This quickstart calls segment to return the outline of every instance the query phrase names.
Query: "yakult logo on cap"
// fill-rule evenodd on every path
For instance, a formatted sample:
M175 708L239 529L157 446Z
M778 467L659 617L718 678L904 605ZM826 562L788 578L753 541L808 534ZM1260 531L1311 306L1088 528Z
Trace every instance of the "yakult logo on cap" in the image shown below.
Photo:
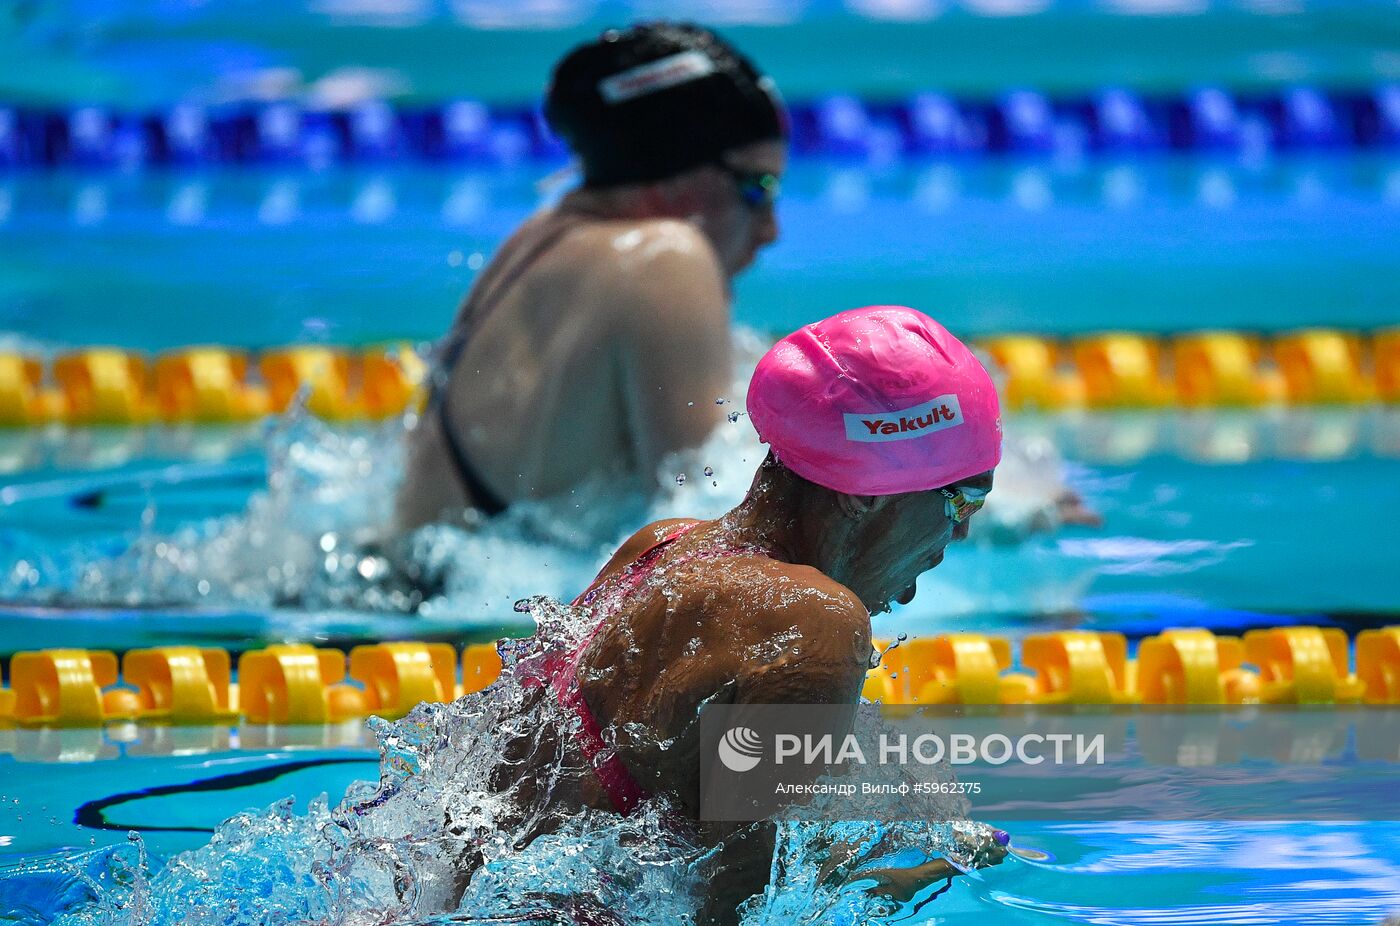
M945 394L919 405L899 411L866 413L847 413L843 414L847 440L863 442L883 442L910 439L961 425L964 420L956 394Z

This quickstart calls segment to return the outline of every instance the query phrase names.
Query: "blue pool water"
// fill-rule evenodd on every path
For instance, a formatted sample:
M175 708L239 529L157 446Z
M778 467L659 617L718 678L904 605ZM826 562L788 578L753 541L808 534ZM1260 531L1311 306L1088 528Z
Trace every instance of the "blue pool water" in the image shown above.
M228 922L272 922L273 910L290 917L337 909L336 895L349 887L356 844L317 847L336 815L327 813L350 787L360 803L373 789L353 781L376 778L376 753L353 726L329 732L242 728L240 749L230 750L230 732L218 729L8 732L0 740L16 756L0 756L0 922L45 923L59 910L89 910L73 922ZM1013 832L1013 845L1034 852L962 879L908 922L960 922L975 915L1027 926L1063 922L1133 924L1263 923L1374 924L1400 904L1400 823L1245 820L1074 824L1017 820L1003 824ZM744 922L846 922L837 914L817 915L814 896L795 884ZM517 863L515 897L526 898L531 888L557 890L566 857L530 858L527 852ZM605 820L601 830L564 843L585 859L610 850ZM639 897L617 898L620 922L638 922ZM484 906L450 922L502 922ZM395 922L449 922L411 914ZM342 913L358 905L341 897Z
M764 331L784 332L842 306L887 302L919 305L965 335L1027 330L1056 333L1113 328L1167 332L1219 326L1273 331L1315 323L1371 329L1394 323L1400 295L1392 260L1400 248L1400 162L1382 153L1350 156L1275 155L1255 161L1174 155L1129 161L935 161L877 167L799 162L787 184L779 216L783 237L737 285L736 320ZM247 347L313 340L352 344L392 338L429 339L444 330L461 295L500 239L540 201L534 175L443 167L123 174L58 172L0 177L0 319L8 330L49 345L106 343L147 350L214 341Z
M412 616L370 611L361 585L338 586L325 575L302 586L299 601L276 601L288 585L262 574L268 565L321 559L326 537L347 538L376 515L377 483L391 480L396 424L345 432L295 420L202 438L173 431L41 438L29 469L7 484L0 536L9 557L28 563L25 582L12 561L0 626L15 648L48 645L129 646L191 642L245 649L260 640L309 639L336 644L393 637L485 638L523 631L512 602L540 591L564 598L586 582L612 544L571 530L544 540L537 531L559 524L541 511L533 523L437 537L456 571L447 593ZM1397 592L1385 527L1368 512L1396 507L1396 418L1378 410L1319 410L1278 415L1125 414L1010 418L1017 441L1051 437L1068 459L1071 480L1106 517L1104 530L1070 529L1013 543L991 535L959 549L923 580L916 601L876 620L877 634L973 628L1015 636L1046 626L1116 627L1136 637L1165 625L1205 625L1222 632L1288 621L1339 622L1351 628L1390 621ZM171 923L194 903L221 910L234 897L276 898L229 914L228 922L266 922L272 908L296 920L358 921L327 912L325 890L292 875L323 864L341 887L361 883L356 864L320 842L330 812L312 799L325 791L333 808L352 781L376 779L376 751L360 726L339 729L223 729L0 731L0 893L14 922L38 922L76 904L78 922ZM1020 846L1051 853L1049 862L1018 859L960 882L910 921L992 915L1008 923L1375 923L1400 905L1400 824L1385 822L1215 822L1114 824L1008 823ZM611 896L555 859L578 857L603 870L628 862L604 820L600 837L567 836L565 847L499 861L512 889L494 893L487 879L466 908L488 923L531 904L530 889L567 883L574 899ZM681 466L693 473L710 464L714 480L689 479L631 518L719 510L737 497L757 450L741 419ZM825 905L794 884L779 890L747 923L792 922L784 904L812 911ZM203 849L219 822L243 810L233 831ZM71 498L105 486L101 505L74 506ZM624 922L655 922L651 915L626 906ZM378 910L392 901L371 891L362 902ZM681 880L689 862L666 862ZM453 789L437 785L433 800L448 799ZM434 922L404 912L396 922ZM290 795L274 813L259 809ZM851 922L833 914L810 922ZM262 549L245 543L262 531Z
M674 0L558 0L524 3L363 0L359 2L288 3L275 0L198 4L90 0L54 6L22 6L0 25L0 55L15 65L0 76L0 93L22 101L153 106L189 97L217 100L238 92L300 92L332 99L359 85L411 100L442 100L464 95L512 103L534 100L560 51L621 23L665 15L708 23L722 29L775 75L787 95L804 99L837 91L885 97L934 88L989 95L1019 86L1079 90L1109 85L1181 89L1210 83L1250 88L1297 81L1351 88L1396 78L1393 5L1379 0L1307 0L1285 4L1195 0L961 0L945 3L910 0Z
M649 517L716 514L742 494L760 452L742 418L659 475L666 490L655 501L593 486L594 518L541 505L482 531L428 531L411 554L442 566L445 590L412 613L361 549L387 514L401 423L333 429L294 416L267 426L0 432L0 656L39 646L219 645L237 651L288 638L338 645L392 638L475 640L528 631L512 603L536 593L566 599L586 584L624 531ZM1327 326L1369 330L1400 323L1400 161L1392 150L1284 152L1246 145L1236 154L1093 157L1074 147L1036 158L799 160L784 188L782 239L736 287L735 320L755 343L840 308L881 301L918 305L963 334ZM916 601L876 620L877 635L975 629L1016 637L1047 627L1119 628L1135 638L1175 624L1225 631L1301 621L1361 628L1395 622L1400 605L1392 522L1400 507L1400 410L1368 408L1244 412L1011 415L1007 431L1019 442L1057 447L1045 472L1007 473L984 523L1067 479L1104 517L1106 525L1021 536L992 524L921 581ZM415 164L302 168L0 171L0 347L50 352L99 342L147 352L208 341L243 347L433 339L503 235L548 196L534 170ZM43 923L73 907L71 922L429 922L396 906L402 870L384 862L386 844L423 862L448 806L464 800L491 734L467 717L460 775L433 764L412 723L388 753L386 780L413 766L427 771L387 813L359 812L379 776L377 747L365 729L0 730L0 922ZM1205 83L1371 87L1395 78L1394 10L1383 4L1201 4L1198 16L1146 17L1142 3L774 3L735 5L734 32L798 99L847 90L876 101L934 87L978 99L1020 84L1072 95L1123 82L1145 92L1181 92ZM58 11L36 5L0 28L1 97L56 108L89 101L139 109L251 92L241 81L273 80L311 96L354 85L408 104L462 94L462 59L476 63L465 93L511 104L534 97L544 62L566 42L646 4L528 4L557 18L543 31L480 19L489 4L324 4L298 11L260 1L219 5L80 4ZM1400 909L1400 823L1282 821L1011 824L1017 845L1046 852L967 877L906 922L1374 924ZM661 910L693 870L655 826L594 815L557 840L500 856L455 922L498 923L563 902L606 904L627 923L674 921ZM785 880L745 923L857 921L814 911L847 903ZM808 846L796 832L784 846L800 859ZM944 833L932 823L913 835L936 842Z
M61 644L77 636L93 647L204 640L231 646L312 631L342 640L394 637L483 637L520 623L512 602L539 592L566 599L584 587L633 520L675 514L715 515L741 498L761 449L742 418L673 468L696 475L647 506L632 496L605 495L617 509L589 526L548 507L477 532L430 531L423 542L452 567L446 591L413 614L366 594L373 587L324 564L354 549L355 538L386 518L396 469L397 423L346 432L306 421L264 434L256 428L209 437L196 461L177 432L116 432L88 458L72 436L54 445L37 435L10 435L11 442L37 442L30 468L12 478L0 510L0 616L5 648ZM916 601L876 620L879 633L975 626L1010 631L1078 623L1142 633L1167 625L1204 625L1223 631L1270 622L1339 622L1348 627L1379 625L1393 615L1400 595L1387 524L1367 512L1400 509L1400 417L1393 411L1320 409L1270 416L1251 413L1132 413L1010 417L1007 429L1017 442L1053 441L1068 458L1067 478L1105 518L1105 527L1006 537L993 524L922 580ZM1002 478L1011 503L1042 491L1007 466ZM74 503L101 488L99 504Z

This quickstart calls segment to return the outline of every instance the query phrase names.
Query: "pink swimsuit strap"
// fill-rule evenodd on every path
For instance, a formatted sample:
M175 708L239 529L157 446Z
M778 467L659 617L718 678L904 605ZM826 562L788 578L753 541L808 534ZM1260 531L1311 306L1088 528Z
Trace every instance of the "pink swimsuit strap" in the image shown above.
M678 528L648 548L622 572L611 578L615 583L612 589L614 608L602 616L595 627L572 654L558 663L550 673L550 683L561 706L575 714L581 722L575 738L582 754L591 766L615 809L624 816L631 815L648 794L604 740L601 726L583 698L577 676L578 666L584 652L620 602L642 584L651 573L663 549L701 523L695 522ZM607 580L598 580L573 602L574 606L590 605ZM737 555L756 552L748 548L721 551L718 555Z

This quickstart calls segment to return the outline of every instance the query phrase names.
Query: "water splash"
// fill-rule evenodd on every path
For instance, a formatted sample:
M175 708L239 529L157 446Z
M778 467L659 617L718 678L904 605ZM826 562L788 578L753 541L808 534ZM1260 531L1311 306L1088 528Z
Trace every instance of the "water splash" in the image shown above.
M122 541L81 542L36 554L31 543L15 547L13 563L0 560L0 599L65 607L188 607L230 609L412 613L458 625L511 621L510 603L529 594L568 598L586 585L624 538L647 521L673 517L716 517L740 502L766 450L746 417L731 413L701 446L663 461L649 487L599 481L583 484L562 498L517 504L499 518L428 526L400 539L391 535L392 504L400 472L404 420L347 430L296 409L270 424L263 439L268 481L237 514L195 521L172 530L153 527L159 496L152 496L136 534ZM1051 545L1042 538L1020 545L1029 531L1054 527L1055 499L1064 487L1062 462L1047 439L1011 438L987 508L973 521L977 553L962 552L923 580L919 601L900 612L905 621L978 612L1062 610L1073 605L1095 566L1065 557L1045 561ZM742 407L750 371L766 344L750 332L738 331L732 396L725 404Z
M106 923L319 923L358 924L420 921L466 909L477 915L517 913L563 892L615 902L609 891L645 886L656 858L623 850L632 843L662 847L659 806L630 820L590 811L555 818L552 796L564 794L588 771L560 747L570 721L554 700L523 684L540 660L581 641L581 617L575 610L538 598L527 606L540 627L537 636L502 646L505 672L492 688L446 705L422 705L400 722L372 721L381 752L379 781L355 783L334 808L322 796L302 815L294 815L290 799L265 810L241 813L220 824L208 846L176 856L156 869L134 855L141 844L109 851L99 859L107 872L123 868L128 874L90 887L96 899L56 920L66 926ZM529 755L535 774L512 781L513 766ZM697 854L693 846L675 845L676 861ZM464 899L465 873L477 871ZM595 870L591 883L581 875L584 869Z
M270 608L305 601L324 606L340 603L338 593L352 583L367 593L363 607L409 606L408 600L376 601L370 582L346 583L339 568L360 565L342 558L346 548L372 540L391 513L391 499L372 487L392 484L398 475L397 424L344 432L330 427L299 408L271 421L263 437L268 473L265 488L253 494L239 514L196 521L170 532L154 529L152 516L159 501L155 495L146 503L136 535L113 556L110 539L97 545L80 542L51 559L48 573L39 581L28 575L29 595L6 589L13 597L61 606L135 607L178 604Z
M651 798L631 817L580 807L569 795L593 770L566 745L575 720L542 688L525 683L546 661L579 645L594 619L580 610L539 597L521 605L538 624L536 636L502 644L503 675L491 688L449 704L423 704L399 722L371 721L381 752L379 781L354 783L334 808L322 795L301 815L293 814L291 799L225 820L207 845L161 862L147 859L140 839L67 863L70 889L46 893L66 906L51 919L54 926L185 926L314 923L348 926L395 923L554 923L562 922L618 924L695 923L717 854L693 839L664 798ZM878 897L865 873L873 864L907 864L943 855L974 865L986 835L976 824L778 823L769 888L742 907L745 925L827 921L832 910L849 911L853 922L879 922L879 916L905 916L900 904Z

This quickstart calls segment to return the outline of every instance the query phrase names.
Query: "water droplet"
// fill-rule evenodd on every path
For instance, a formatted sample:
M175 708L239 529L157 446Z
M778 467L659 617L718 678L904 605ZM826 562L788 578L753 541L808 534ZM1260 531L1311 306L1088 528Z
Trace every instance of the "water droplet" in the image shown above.
M713 468L709 466L704 466L703 472L706 477L714 477L714 472Z
M685 483L687 478L685 474L681 473L676 476L676 484L679 486L683 486Z

